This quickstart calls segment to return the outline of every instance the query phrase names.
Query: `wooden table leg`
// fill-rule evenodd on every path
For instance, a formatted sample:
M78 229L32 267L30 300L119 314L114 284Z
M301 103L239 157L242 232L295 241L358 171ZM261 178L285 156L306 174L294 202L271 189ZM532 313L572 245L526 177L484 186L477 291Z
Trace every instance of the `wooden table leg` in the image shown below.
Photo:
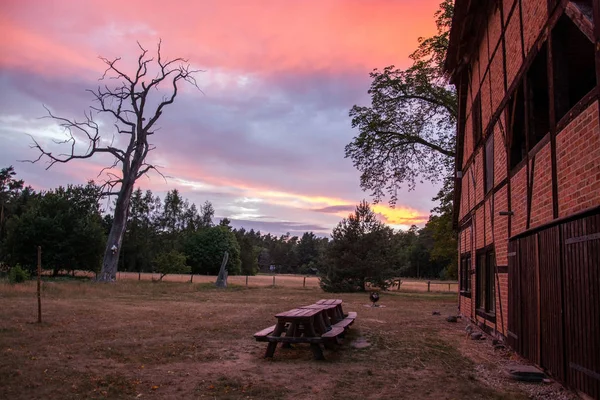
M286 332L286 337L292 337L296 336L297 324L296 322L291 322ZM282 343L282 348L292 348L292 347L291 343Z
M315 343L311 343L310 346L315 360L323 360L326 358L324 358L322 350L319 344Z
M269 342L266 349L265 358L269 358L273 357L277 344L277 342ZM281 321L278 321L277 325L274 331L273 332L272 336L280 336L283 332L285 328L285 322Z

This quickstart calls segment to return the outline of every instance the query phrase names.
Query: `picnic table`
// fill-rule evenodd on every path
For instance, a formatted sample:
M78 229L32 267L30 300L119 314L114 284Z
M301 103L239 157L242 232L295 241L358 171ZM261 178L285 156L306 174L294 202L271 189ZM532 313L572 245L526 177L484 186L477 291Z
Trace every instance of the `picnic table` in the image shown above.
M321 344L328 348L334 344L339 344L339 340L354 321L357 315L354 311L344 315L342 307L342 300L336 299L323 299L313 304L296 308L276 314L277 323L254 334L256 341L268 342L265 357L273 357L278 342L285 347L291 347L291 343L309 343L315 359L320 360L324 359Z

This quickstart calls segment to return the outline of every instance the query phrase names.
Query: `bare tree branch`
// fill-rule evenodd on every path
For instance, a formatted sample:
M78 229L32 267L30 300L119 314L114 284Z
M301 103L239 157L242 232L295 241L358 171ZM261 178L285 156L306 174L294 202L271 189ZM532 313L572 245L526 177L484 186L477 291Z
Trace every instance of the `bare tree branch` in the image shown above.
M140 51L134 73L128 75L119 65L121 57L112 59L98 57L107 67L99 80L119 81L115 86L105 84L94 90L86 90L92 95L94 103L84 115L84 120L80 121L55 115L49 108L44 106L48 114L45 118L53 119L66 133L66 140L55 140L53 144L66 146L69 151L57 155L42 145L36 138L32 137L32 146L40 155L34 160L27 160L34 163L43 159L48 160L47 170L57 163L67 163L73 160L91 158L97 154L110 154L113 158L112 163L101 169L98 178L102 175L107 176L101 188L102 195L117 196L113 225L108 240L108 245L120 244L124 233L129 202L136 180L154 170L166 181L165 175L160 171L158 166L146 161L148 154L156 148L148 142L148 137L159 130L154 127L168 105L175 103L182 82L189 84L201 92L194 75L202 71L191 67L185 58L163 59L161 52L161 41L158 42L156 57L150 57L147 50L138 42ZM119 252L110 251L107 247L100 279L113 279ZM96 122L97 116L105 116L113 120L113 124L105 125ZM153 91L161 93L162 98L160 102L150 101ZM120 168L119 176L111 171ZM153 109L147 111L150 103Z

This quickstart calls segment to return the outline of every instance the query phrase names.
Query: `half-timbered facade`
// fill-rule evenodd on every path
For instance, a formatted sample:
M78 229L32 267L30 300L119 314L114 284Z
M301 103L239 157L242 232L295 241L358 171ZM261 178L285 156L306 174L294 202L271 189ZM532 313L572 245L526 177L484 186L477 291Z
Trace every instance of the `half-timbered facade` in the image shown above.
M460 312L486 330L505 339L513 349L561 381L594 398L600 398L600 104L600 0L535 0L457 0L445 67L457 89L459 101L455 191L455 220L459 235Z

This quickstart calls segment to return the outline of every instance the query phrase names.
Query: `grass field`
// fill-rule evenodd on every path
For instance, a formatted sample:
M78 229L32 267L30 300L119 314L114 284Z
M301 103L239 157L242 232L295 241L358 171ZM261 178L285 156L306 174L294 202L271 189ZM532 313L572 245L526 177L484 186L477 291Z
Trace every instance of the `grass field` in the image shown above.
M319 288L319 278L315 276L308 276L280 274L274 275L264 275L248 276L248 287L267 287L273 285L273 277L275 277L275 287L301 288ZM424 292L428 291L428 281L409 278L402 278L402 283L399 291L419 291ZM458 290L458 282L454 281L439 281L431 280L429 288L430 292L452 292L456 293ZM117 277L118 280L158 280L161 276L156 273L144 273L140 274L132 272L118 272ZM169 282L190 282L190 275L169 274L164 277L162 281ZM217 276L193 275L193 283L215 283ZM246 276L228 276L228 283L242 286L246 286ZM77 272L77 276L86 276L93 277L93 273ZM390 289L397 292L397 285Z
M43 324L35 323L37 310L34 281L13 286L0 282L0 398L13 399L141 398L298 399L389 399L393 398L472 399L527 399L522 387L506 380L496 381L500 375L498 359L509 361L510 353L495 353L488 341L475 342L465 339L463 323L449 324L444 317L456 313L456 295L435 293L383 293L380 302L384 307L370 308L367 294L347 294L327 295L315 288L249 288L234 286L221 291L208 284L122 280L114 284L97 284L85 281L43 282ZM326 362L314 361L308 346L297 345L292 349L277 349L274 359L263 359L266 344L253 341L252 333L275 323L274 314L324 297L343 298L345 311L357 311L358 317L343 345L332 351L325 350ZM351 345L358 338L368 341L370 346L359 349ZM431 310L439 310L442 316L433 316Z

